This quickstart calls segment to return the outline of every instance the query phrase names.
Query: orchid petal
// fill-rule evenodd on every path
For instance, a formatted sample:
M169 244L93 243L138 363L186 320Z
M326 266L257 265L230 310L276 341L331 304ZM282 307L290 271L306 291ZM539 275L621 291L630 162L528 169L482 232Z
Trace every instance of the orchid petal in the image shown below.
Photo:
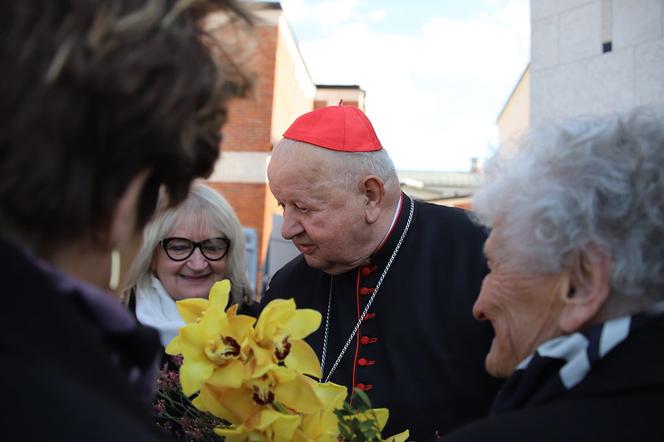
M173 338L168 344L165 349L165 353L169 355L178 355L182 353L180 342L181 339L179 335Z
M238 425L246 422L252 418L261 408L254 401L252 397L252 391L245 387L237 389L227 388L215 389L215 395L216 399L222 407L229 412L225 419L234 424Z
M190 361L185 361L180 369L180 380L183 392L186 396L190 396L200 390L203 384L213 373L213 366L210 362Z
M241 361L236 359L224 366L217 368L207 381L207 383L215 387L239 388L242 384L244 376L244 366Z
M300 340L291 341L291 347L288 356L285 358L284 363L288 368L291 368L302 374L308 374L317 378L321 378L321 371L319 359L314 351L306 342Z
M289 333L291 339L302 339L318 329L321 323L322 317L320 312L310 309L299 309L294 312L290 318L285 321L283 326Z
M331 382L319 383L312 380L310 382L313 386L316 394L326 410L332 410L342 408L348 393L346 387Z
M207 299L197 298L189 298L177 302L176 306L182 318L187 324L195 322L199 320L203 315L206 309L208 308L209 302Z
M210 305L220 309L225 312L229 299L229 295L231 287L229 279L226 279L215 283L210 290L209 297Z
M292 409L300 413L313 413L322 409L322 405L311 385L303 379L304 375L299 375L292 381L281 383L277 383L274 389L275 397L275 401L279 402Z
M204 385L201 390L199 395L193 399L192 403L197 409L208 412L224 420L231 422L234 417L234 414L227 410L217 399L215 394L211 388Z

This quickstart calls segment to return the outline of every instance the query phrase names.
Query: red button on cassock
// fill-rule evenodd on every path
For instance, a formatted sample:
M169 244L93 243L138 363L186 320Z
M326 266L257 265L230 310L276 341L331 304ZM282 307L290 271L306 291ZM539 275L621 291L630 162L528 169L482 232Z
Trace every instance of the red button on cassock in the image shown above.
M361 390L363 391L367 391L372 389L374 385L370 384L359 383L355 385L356 388Z
M367 295L371 294L374 290L374 288L362 287L359 291L361 295Z
M370 366L375 364L375 361L364 358L360 358L357 363L361 366Z
M378 339L376 338L370 337L365 335L360 338L360 343L364 345L375 343Z
M376 268L376 266L364 266L362 267L361 268L361 275L365 277L371 274Z
M367 313L364 318L365 321L371 319L375 317L377 315L374 313Z

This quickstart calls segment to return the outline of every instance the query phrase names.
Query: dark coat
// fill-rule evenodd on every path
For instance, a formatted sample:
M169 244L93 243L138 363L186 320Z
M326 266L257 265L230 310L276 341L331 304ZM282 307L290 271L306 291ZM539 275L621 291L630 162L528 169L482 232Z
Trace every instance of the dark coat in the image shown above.
M660 350L664 341L664 322L661 318L636 331L614 349L603 359L594 365L585 379L575 387L539 404L526 406L476 422L455 432L444 438L445 442L494 441L552 442L583 441L621 442L630 441L664 441L664 426L662 422L662 407L664 403L664 352Z
M139 327L127 333L107 333L92 319L92 315L76 293L64 293L55 287L53 280L39 269L20 250L0 239L0 272L2 279L0 317L0 390L2 394L0 416L3 440L94 441L153 441L165 439L151 423L148 403L140 400L126 373L110 355L122 354L122 361L143 366L159 352L158 338L154 330Z
M383 434L390 435L408 428L414 440L430 438L485 415L500 384L486 374L483 362L493 336L489 325L474 320L471 312L486 270L482 249L486 233L470 221L462 210L416 202L410 229L356 336L330 380L342 385L364 389L375 407L389 407L391 416ZM367 303L406 225L411 203L404 195L400 216L385 244L370 259L370 264L334 277L329 338L324 377L328 373ZM263 299L263 305L273 298L294 298L298 307L318 310L323 316L322 326L306 340L321 355L331 277L323 272L309 267L301 254L275 274Z

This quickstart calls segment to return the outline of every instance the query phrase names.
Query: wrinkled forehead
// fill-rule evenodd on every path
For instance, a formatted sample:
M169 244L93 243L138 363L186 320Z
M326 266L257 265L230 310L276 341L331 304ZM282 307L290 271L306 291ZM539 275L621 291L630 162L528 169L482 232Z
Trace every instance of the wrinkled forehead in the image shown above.
M274 149L268 168L268 179L276 184L284 182L297 182L304 181L310 186L324 186L331 181L335 181L344 170L342 157L333 151L306 143L287 139L283 139Z

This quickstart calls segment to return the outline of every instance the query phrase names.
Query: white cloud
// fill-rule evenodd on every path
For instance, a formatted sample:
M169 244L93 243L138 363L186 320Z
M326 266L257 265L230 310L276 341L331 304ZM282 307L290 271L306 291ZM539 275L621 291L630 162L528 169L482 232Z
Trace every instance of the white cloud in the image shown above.
M306 20L327 25L333 25L342 23L349 20L357 15L357 0L327 0L316 3L308 2L306 4L304 0L282 0L281 4L289 19L293 23Z
M456 20L444 17L433 17L413 34L380 32L372 29L372 23L365 21L352 21L331 31L321 38L300 42L301 51L316 83L341 83L358 84L367 91L367 111L383 143L399 168L468 170L471 156L485 157L488 144L496 141L495 118L529 59L529 20L527 0L507 0L469 20ZM341 0L345 7L355 10L355 0ZM315 7L330 6L329 1Z
M372 21L381 21L385 19L388 15L388 11L384 9L378 9L380 10L376 10L369 13L368 16Z
M287 16L289 21L293 23L305 20L308 13L308 9L304 1L305 0L281 0L281 4L283 9Z

